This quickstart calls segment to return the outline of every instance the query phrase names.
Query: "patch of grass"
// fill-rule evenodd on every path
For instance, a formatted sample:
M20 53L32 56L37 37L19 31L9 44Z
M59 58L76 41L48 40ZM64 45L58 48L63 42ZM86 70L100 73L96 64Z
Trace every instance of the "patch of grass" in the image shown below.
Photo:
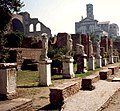
M62 79L64 77L61 75L54 75L52 76L51 77L52 80Z
M95 73L97 71L103 68L95 68L97 69L93 70L83 73L79 74L75 74L76 79L78 77L85 78L85 77Z
M37 81L38 83L39 77L38 71L30 71L26 70L28 71L18 71L17 74L17 86L32 86L30 85L34 86Z
M77 77L86 78L84 77L88 76L92 74L92 71L90 71L83 73L79 74L75 74L76 79Z
M48 99L48 97L42 96L38 97L41 99Z

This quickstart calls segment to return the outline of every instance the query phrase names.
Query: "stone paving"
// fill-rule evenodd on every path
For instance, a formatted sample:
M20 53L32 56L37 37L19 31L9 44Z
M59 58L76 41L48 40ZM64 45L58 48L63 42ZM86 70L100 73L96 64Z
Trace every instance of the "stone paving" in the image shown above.
M118 91L119 88L120 90L120 81L116 82L109 81L105 80L100 80L92 84L95 86L95 89L91 91L80 90L79 92L70 97L66 100L64 105L63 106L61 111L95 111L100 110L100 109L110 98L110 97L114 95L116 91ZM120 77L120 71L113 76L115 77Z
M107 103L107 101L120 87L120 83L118 82L109 82L104 80L100 80L92 85L96 86L95 87L95 89L91 91L82 91L82 90L77 93L66 100L66 101L63 107L62 111L97 111L106 101Z

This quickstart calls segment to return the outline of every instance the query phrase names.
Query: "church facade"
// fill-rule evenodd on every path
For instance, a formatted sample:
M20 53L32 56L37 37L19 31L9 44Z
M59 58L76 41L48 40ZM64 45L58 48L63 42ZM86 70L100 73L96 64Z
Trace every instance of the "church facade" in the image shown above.
M83 18L82 16L81 21L77 22L75 22L75 33L78 34L87 34L94 33L99 36L103 35L110 36L118 36L119 34L119 28L117 24L110 24L110 23L109 21L101 22L97 21L99 20L94 19L93 9L93 5L92 4L88 4L86 5L87 17L83 19Z

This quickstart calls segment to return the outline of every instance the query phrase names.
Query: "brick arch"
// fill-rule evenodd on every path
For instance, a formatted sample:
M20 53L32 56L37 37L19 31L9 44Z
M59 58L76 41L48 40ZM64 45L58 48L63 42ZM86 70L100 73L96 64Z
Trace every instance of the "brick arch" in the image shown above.
M25 33L24 32L24 27L21 21L15 18L13 19L12 20L12 29L15 33L17 31Z

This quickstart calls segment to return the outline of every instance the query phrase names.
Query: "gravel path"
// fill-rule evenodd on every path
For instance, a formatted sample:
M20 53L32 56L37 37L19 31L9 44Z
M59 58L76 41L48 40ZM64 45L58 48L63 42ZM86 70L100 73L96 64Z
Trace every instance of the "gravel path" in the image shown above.
M113 97L112 95L112 98L110 102L108 103L110 104L106 104L102 111L120 111L120 88L114 95Z
M118 82L110 82L102 80L100 80L92 85L96 86L95 87L95 89L91 91L82 91L82 90L74 95L67 99L65 103L62 111L95 111L99 109L110 97L111 96L120 88L120 83ZM106 110L104 111L108 111L110 110ZM112 111L114 111L113 109Z

